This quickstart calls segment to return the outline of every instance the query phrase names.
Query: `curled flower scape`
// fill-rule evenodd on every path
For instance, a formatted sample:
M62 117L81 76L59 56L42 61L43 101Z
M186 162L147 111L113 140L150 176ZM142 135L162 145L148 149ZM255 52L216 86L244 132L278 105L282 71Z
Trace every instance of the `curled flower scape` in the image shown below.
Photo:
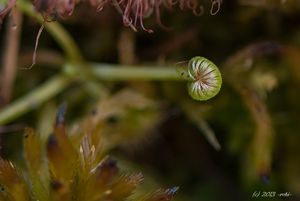
M209 60L203 57L194 57L189 61L188 68L188 75L187 75L190 80L188 83L188 91L191 97L196 100L203 101L207 100L217 95L219 92L221 88L222 83L222 79L221 74L217 66Z

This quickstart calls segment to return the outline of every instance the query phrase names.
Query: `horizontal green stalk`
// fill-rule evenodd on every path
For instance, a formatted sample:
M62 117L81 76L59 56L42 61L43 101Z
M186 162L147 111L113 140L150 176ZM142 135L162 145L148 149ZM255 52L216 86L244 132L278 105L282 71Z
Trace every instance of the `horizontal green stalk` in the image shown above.
M135 80L154 80L158 81L169 80L167 81L174 80L181 80L185 79L183 77L179 75L178 68L171 67L139 66L133 67L135 66L121 66L109 64L92 64L93 68L92 67L92 72L95 77L102 80L118 81Z
M138 80L161 81L183 81L187 79L180 75L178 68L164 67L158 67L150 66L146 67L120 66L108 64L91 64L89 70L89 75L93 77L82 76L80 80L84 81L91 78L100 80L111 81L120 81L133 80L140 81ZM2 125L10 122L30 111L36 108L43 103L48 100L55 96L61 92L74 81L79 79L79 74L75 73L70 73L68 76L62 75L55 76L29 93L29 94L10 104L4 108L0 112L0 125ZM75 66L72 66L71 64L68 64L64 67L74 69L79 69Z

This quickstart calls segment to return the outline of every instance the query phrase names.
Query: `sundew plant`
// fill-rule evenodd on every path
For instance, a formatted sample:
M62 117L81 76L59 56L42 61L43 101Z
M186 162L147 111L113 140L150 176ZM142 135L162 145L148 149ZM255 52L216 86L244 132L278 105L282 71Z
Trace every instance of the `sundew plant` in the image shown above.
M300 200L299 122L300 106L299 101L300 65L299 30L300 4L297 0L94 0L0 0L0 177L0 201L154 201L265 200Z

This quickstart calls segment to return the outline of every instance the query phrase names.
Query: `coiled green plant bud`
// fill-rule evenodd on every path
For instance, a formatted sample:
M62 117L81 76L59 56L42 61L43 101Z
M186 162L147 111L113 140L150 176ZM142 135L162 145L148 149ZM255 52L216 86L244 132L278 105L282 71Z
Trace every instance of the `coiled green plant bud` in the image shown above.
M196 100L203 101L207 100L217 95L219 92L221 88L222 83L222 79L221 74L218 68L214 63L207 59L203 57L197 56L198 57L194 57L189 61L188 65L187 76L189 81L187 86L189 94L192 98Z

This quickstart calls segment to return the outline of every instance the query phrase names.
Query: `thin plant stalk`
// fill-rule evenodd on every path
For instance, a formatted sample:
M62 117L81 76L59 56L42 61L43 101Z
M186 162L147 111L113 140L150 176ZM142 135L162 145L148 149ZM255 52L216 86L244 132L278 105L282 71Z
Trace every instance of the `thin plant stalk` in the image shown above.
M110 80L112 81L119 80L185 80L186 79L178 74L179 68L166 68L162 67L158 68L148 67L137 67L119 68L120 66L104 64L91 64L92 68L85 68L84 72L82 72L82 68L78 68L84 66L83 58L74 40L62 26L58 22L45 23L43 18L36 12L30 3L18 0L17 7L26 14L33 17L43 24L44 24L46 29L49 33L54 38L64 51L68 58L69 64L64 66L68 75L58 75L52 78L28 94L4 108L0 112L0 125L7 123L12 121L53 97L62 91L74 81L80 78L87 79L94 78L102 80ZM83 74L88 76L79 77Z
M19 46L22 23L22 13L17 10L14 10L13 14L9 16L9 22L7 25L7 29L5 43L5 48L3 52L3 66L1 75L1 97L3 100L3 104L0 105L0 107L7 104L10 100L14 84L15 77L16 73L17 65L19 50Z
M162 81L166 80L167 81L172 81L170 80L176 81L185 80L185 78L184 77L179 75L180 68L170 67L164 66L166 67L144 66L139 66L123 65L121 66L109 64L92 64L93 67L92 70L93 75L98 79L104 80L107 81L125 81L129 80L138 81L149 80Z
M109 81L117 81L134 80L139 81L143 80L156 81L186 81L187 79L180 75L181 67L172 68L168 67L156 67L152 66L144 67L137 67L129 66L125 68L116 65L104 64L90 64L90 75L93 75L94 79ZM41 85L37 88L18 100L17 100L1 110L0 113L0 125L8 123L12 121L37 107L58 94L68 87L71 83L75 81L79 78L77 74L68 74L68 76L64 75L58 75L53 77L45 83ZM64 68L70 68L70 64L66 64ZM88 77L83 77L84 80ZM71 67L73 69L78 67Z

